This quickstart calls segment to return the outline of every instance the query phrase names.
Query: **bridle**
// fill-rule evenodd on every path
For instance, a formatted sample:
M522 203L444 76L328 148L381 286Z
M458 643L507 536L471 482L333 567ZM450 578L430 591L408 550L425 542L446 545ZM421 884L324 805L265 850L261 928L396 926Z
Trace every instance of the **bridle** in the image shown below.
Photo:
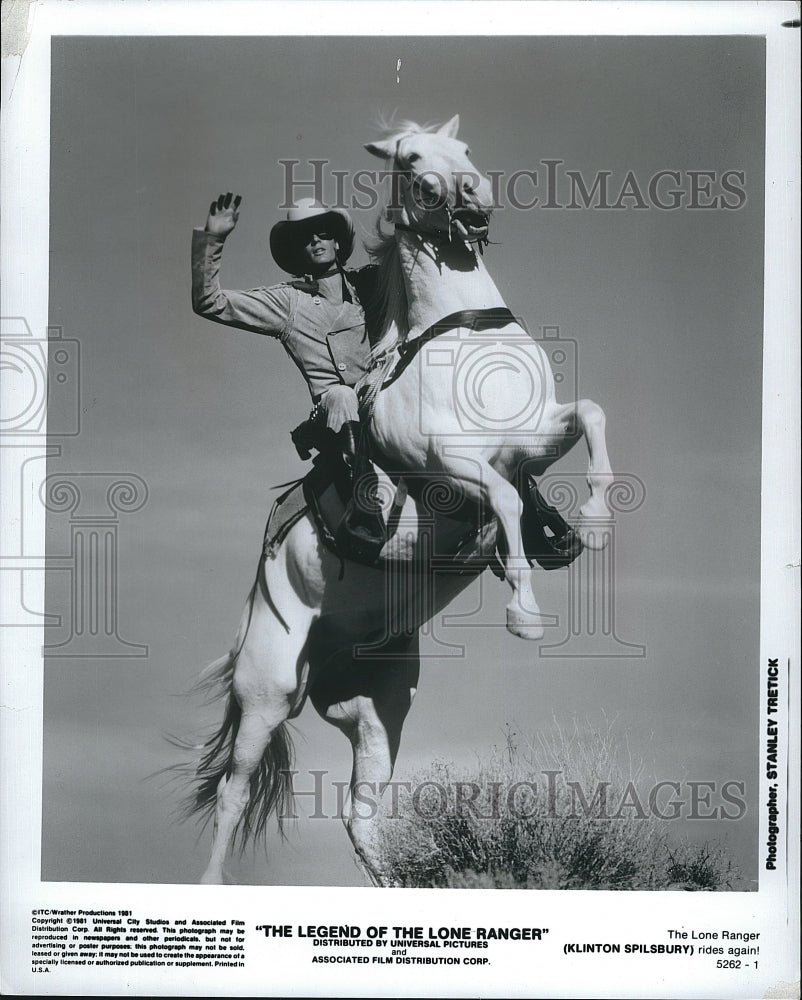
M485 236L471 236L465 237L456 231L456 227L453 220L453 211L449 206L445 206L449 219L448 229L426 229L418 228L399 222L394 222L395 231L408 231L430 242L448 243L453 246L456 235L457 242L468 243L475 247L482 256L484 252L484 248L492 242Z
M452 244L456 241L470 244L478 249L480 255L484 254L484 247L489 245L491 241L486 236L464 236L456 229L456 221L461 211L465 210L465 206L460 204L461 193L458 188L455 194L456 204L452 207L448 202L443 206L447 215L448 223L446 228L425 229L399 222L394 222L395 229L409 232L428 241ZM395 170L411 179L411 170L403 164L399 156L398 149L401 141L408 136L402 135L397 140L393 163Z

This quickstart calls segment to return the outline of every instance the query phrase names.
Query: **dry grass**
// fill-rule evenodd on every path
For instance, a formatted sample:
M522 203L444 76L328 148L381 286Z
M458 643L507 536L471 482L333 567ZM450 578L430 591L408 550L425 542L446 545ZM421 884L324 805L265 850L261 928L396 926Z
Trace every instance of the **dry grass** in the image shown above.
M381 816L380 839L383 884L410 887L651 890L679 889L717 891L743 888L738 871L719 846L669 842L666 832L667 823L656 818L648 808L648 794L641 767L634 765L626 745L609 726L604 730L566 732L560 728L522 749L510 730L504 743L469 771L440 760L412 778L415 796L399 796L397 814Z

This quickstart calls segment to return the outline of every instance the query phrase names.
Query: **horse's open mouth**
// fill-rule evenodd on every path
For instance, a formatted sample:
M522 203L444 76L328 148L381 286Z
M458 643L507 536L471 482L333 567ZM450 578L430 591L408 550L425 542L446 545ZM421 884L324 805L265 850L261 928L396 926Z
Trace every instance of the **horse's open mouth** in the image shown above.
M489 218L486 213L470 208L458 208L451 213L451 222L453 226L462 237L467 240L484 239L489 231Z

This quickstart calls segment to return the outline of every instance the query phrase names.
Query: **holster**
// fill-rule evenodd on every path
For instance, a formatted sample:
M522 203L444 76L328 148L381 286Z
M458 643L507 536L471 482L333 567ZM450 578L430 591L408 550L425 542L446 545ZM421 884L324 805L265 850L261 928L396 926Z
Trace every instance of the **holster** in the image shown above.
M291 438L300 458L305 461L311 459L311 451L326 452L332 450L336 445L336 435L325 426L323 411L316 405L311 412L308 418L291 431Z

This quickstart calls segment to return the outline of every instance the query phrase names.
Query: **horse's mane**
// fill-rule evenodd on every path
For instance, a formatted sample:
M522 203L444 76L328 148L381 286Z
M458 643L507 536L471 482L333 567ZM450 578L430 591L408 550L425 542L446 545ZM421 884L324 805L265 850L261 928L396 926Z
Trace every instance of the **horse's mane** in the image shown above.
M422 133L435 133L441 127L441 123L430 123L420 124L411 120L396 118L395 113L384 115L380 113L376 118L375 127L383 139L394 135Z
M398 249L393 230L383 227L387 219L388 204L384 202L380 207L372 233L364 240L366 250L372 262L378 266L375 304L378 315L382 317L379 329L379 338L371 352L372 367L380 363L385 356L406 340L408 333L408 306L405 286L399 260ZM412 134L437 132L440 127L438 123L421 124L407 119L398 120L392 115L388 117L379 116L375 125L383 138Z
M380 362L388 353L405 340L408 333L408 305L405 285L399 257L398 247L393 231L384 230L384 208L375 221L373 234L364 243L371 261L378 267L375 291L375 313L381 318L378 330L378 339L371 351L371 366Z

